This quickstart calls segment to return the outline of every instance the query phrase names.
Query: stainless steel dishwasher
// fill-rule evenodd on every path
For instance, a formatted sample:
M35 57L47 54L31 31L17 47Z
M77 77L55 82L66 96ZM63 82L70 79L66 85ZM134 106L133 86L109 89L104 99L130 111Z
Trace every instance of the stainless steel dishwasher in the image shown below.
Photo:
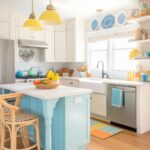
M132 129L136 131L136 88L134 87L125 86L115 85L108 85L107 94L107 108L108 120L112 122L113 123L124 126L125 127ZM122 90L123 94L123 106L119 108L112 105L112 88L117 88Z

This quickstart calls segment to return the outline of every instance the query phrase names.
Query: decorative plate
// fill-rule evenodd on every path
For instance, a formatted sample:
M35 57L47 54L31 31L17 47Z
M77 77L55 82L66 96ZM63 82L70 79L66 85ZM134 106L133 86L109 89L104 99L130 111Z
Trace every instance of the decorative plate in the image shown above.
M115 22L115 17L114 16L110 14L110 15L105 16L102 20L101 25L103 29L105 29L112 28Z
M119 25L125 25L127 20L127 12L125 11L120 11L116 16L116 24Z
M97 19L93 19L91 22L91 29L95 31L99 29L99 20Z

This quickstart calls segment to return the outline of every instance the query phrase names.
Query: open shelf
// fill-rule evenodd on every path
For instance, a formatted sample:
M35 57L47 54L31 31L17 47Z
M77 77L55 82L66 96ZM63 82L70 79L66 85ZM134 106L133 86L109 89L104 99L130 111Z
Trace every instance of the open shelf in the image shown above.
M129 42L130 42L143 43L150 43L150 39L145 39L147 40L129 40Z
M141 60L146 60L150 61L150 58L138 58L134 59L131 59L131 61L134 60L132 61L136 60L134 61L141 61L139 60L143 61Z
M128 22L141 22L142 23L143 22L150 21L150 15L146 15L148 16L143 16L135 18L128 20Z

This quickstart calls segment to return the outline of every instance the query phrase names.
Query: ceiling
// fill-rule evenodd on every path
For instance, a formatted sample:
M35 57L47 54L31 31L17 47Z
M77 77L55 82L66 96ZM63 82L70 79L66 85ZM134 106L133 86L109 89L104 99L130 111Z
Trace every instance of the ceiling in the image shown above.
M138 7L137 2L137 0L52 0L52 2L57 9L61 14L64 19L67 18L80 15L81 16L85 17L89 17L95 14L96 13L96 9L102 9L105 11L123 8L136 8ZM12 9L20 13L21 14L29 15L31 7L31 0L0 0L0 6L3 6L7 8ZM46 6L49 2L49 0L34 0L35 6L35 11L38 17L43 10L44 10Z

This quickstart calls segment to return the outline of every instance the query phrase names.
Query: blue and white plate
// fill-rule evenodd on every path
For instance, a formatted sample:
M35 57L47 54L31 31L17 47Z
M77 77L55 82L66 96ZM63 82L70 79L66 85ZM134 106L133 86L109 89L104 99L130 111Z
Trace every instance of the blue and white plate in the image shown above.
M107 29L112 28L115 22L115 17L114 16L110 14L110 15L105 16L102 20L101 25L103 29Z
M127 12L125 11L120 11L116 16L116 24L119 25L125 25L127 20Z
M91 30L97 31L99 28L99 20L97 19L93 19L91 22Z

